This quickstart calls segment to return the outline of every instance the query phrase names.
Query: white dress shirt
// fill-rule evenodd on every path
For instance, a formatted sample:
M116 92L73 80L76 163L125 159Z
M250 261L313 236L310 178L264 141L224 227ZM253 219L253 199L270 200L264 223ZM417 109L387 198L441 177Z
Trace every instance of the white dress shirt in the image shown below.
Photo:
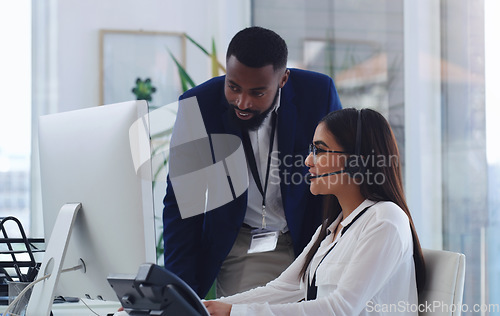
M305 257L320 232L319 228L300 256L276 279L261 287L219 300L232 305L231 316L242 315L252 316L279 315L287 316L294 315L417 315L418 302L414 261L412 236L408 218L401 208L391 202L374 202L366 199L342 222L342 213L328 229L333 232L336 226L340 224L340 230L351 222L367 206L372 205L341 237L338 233L336 240L331 233L324 239L310 264L308 271L311 280L313 272L317 268L316 284L318 288L317 300L298 302L306 296L307 287L300 277L299 273L305 261ZM318 267L318 264L335 242L335 247Z
M269 174L268 186L266 194L266 221L268 228L279 230L283 232L287 231L287 224L282 202L282 197L280 187L278 148L278 124L277 122L274 138L271 162ZM256 159L256 163L262 186L264 187L272 127L271 121L272 113L269 113L259 128L254 131L249 131L249 136ZM257 187L249 166L248 167L248 173L249 181L247 210L245 216L244 223L252 227L261 228L262 224L262 196ZM276 102L276 108L272 111L277 111L280 104L280 94Z

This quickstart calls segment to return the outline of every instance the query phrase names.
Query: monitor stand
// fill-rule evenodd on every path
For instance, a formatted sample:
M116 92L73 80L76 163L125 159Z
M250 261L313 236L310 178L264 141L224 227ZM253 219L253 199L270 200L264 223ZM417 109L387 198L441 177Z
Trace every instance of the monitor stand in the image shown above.
M27 315L45 315L49 316L51 312L54 297L54 293L60 276L73 226L78 212L81 208L81 203L75 203L71 204L65 204L60 210L55 223L48 243L45 251L44 258L38 276L40 278L50 274L50 277L38 283L34 286L33 291L28 304Z

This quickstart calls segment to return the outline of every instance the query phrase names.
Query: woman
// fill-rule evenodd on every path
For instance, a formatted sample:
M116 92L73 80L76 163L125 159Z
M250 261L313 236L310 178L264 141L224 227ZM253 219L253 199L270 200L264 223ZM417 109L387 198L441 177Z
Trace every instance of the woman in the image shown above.
M301 255L276 279L265 286L215 301L204 302L211 315L406 315L417 315L418 304L417 289L422 287L425 279L425 269L422 252L409 210L404 196L397 145L390 126L383 116L374 110L344 109L330 113L318 124L306 163L310 172L310 191L316 195L320 194L325 196L323 224L319 228Z

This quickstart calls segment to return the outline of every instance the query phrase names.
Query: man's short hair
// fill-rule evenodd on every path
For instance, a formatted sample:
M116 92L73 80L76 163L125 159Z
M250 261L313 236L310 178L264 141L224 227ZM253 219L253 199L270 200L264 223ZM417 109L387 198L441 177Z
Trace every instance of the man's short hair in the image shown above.
M277 34L271 30L255 26L246 28L240 31L234 36L229 44L226 56L226 60L231 56L235 56L239 62L248 67L257 68L263 67L269 65L273 65L273 69L276 70L286 67L288 52L287 46L284 40Z

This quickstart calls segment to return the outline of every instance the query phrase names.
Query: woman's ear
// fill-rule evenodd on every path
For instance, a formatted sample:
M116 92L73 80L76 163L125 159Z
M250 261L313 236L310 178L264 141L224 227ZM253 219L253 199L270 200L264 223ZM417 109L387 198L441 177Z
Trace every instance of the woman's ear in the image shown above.
M283 88L287 81L290 73L290 70L288 69L286 69L284 74L283 75L280 80L279 87L279 88Z

